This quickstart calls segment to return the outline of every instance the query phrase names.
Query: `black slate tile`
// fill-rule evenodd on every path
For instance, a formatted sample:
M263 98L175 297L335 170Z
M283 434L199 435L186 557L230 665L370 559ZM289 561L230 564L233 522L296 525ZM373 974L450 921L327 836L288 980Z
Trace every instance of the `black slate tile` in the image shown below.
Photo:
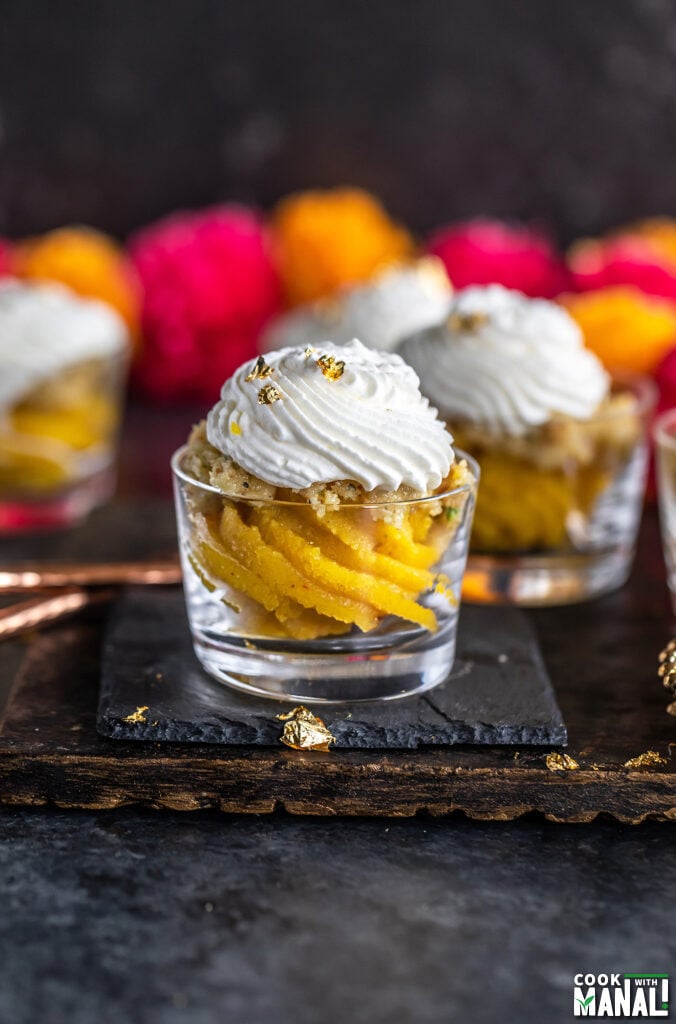
M526 614L517 609L464 606L461 615L456 663L446 682L426 694L398 701L322 707L318 712L334 734L336 748L411 748L431 744L509 744L558 745L567 743L566 729L539 651L538 642ZM250 698L212 680L199 666L193 652L180 590L138 589L129 591L113 610L104 643L100 700L97 725L100 733L111 738L180 742L202 742L232 745L278 745L282 727L276 715L289 710L288 704L267 699ZM139 705L149 707L141 723L124 721Z

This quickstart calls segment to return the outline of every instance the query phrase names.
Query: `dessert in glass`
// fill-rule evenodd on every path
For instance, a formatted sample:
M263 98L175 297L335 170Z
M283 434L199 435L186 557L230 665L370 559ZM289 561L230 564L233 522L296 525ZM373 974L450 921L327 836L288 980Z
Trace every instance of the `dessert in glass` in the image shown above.
M91 508L107 499L113 489L115 449L127 368L129 344L127 330L119 315L101 302L80 298L61 285L29 284L8 278L0 283L0 530L7 532L29 528L67 525L81 519Z
M412 262L390 265L369 282L344 288L333 297L299 307L276 318L264 332L260 348L263 352L293 345L315 344L320 339L330 337L334 344L344 344L356 338L369 347L387 351L393 350L400 341L411 333L437 324L444 319L449 307L452 288L442 262L432 255Z
M187 610L197 657L212 677L249 693L304 702L392 699L431 688L445 679L453 663L462 577L466 560L478 475L475 461L454 450L450 433L420 391L417 377L398 355L372 351L355 339L346 346L288 347L244 364L222 387L221 398L172 460Z
M653 431L655 446L655 463L662 547L667 574L667 582L670 594L672 610L676 617L676 409L671 409L662 413L655 421Z
M592 352L585 348L579 327L564 309L550 301L529 299L520 293L495 285L469 288L456 295L444 324L408 337L398 350L419 375L422 389L445 418L457 442L480 461L483 481L476 514L464 596L475 600L516 602L530 605L563 603L584 599L619 587L629 574L642 507L647 461L646 426L655 399L652 384L642 377L612 379Z

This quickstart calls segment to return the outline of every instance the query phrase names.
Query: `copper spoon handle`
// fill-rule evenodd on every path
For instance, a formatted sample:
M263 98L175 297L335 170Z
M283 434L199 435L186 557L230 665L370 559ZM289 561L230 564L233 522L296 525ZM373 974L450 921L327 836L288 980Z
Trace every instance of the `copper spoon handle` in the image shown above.
M55 622L75 614L87 607L110 600L115 591L110 590L89 590L78 588L70 588L52 596L26 600L0 610L0 641L6 640L47 624Z
M134 584L154 585L179 583L181 579L180 565L176 559L167 559L162 561L148 562L139 561L104 563L28 563L0 568L0 591L33 590L55 587L80 587Z

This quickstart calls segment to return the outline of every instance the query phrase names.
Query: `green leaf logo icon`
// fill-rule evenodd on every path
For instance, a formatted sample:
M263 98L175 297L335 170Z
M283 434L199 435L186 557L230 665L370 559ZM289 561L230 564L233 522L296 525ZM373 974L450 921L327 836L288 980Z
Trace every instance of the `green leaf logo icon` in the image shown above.
M592 993L586 1000L576 999L580 1004L583 1008L586 1007L594 1000L595 997Z

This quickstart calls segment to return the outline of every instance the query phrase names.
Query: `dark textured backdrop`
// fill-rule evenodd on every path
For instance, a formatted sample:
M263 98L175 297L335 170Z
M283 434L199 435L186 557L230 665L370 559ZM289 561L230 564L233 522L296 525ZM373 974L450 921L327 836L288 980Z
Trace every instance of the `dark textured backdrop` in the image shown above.
M380 193L394 213L423 231L443 219L485 212L544 221L565 238L654 210L676 213L676 2L661 0L334 0L0 0L0 232L20 234L75 220L90 222L120 234L172 208L234 198L269 204L287 190L355 181Z

